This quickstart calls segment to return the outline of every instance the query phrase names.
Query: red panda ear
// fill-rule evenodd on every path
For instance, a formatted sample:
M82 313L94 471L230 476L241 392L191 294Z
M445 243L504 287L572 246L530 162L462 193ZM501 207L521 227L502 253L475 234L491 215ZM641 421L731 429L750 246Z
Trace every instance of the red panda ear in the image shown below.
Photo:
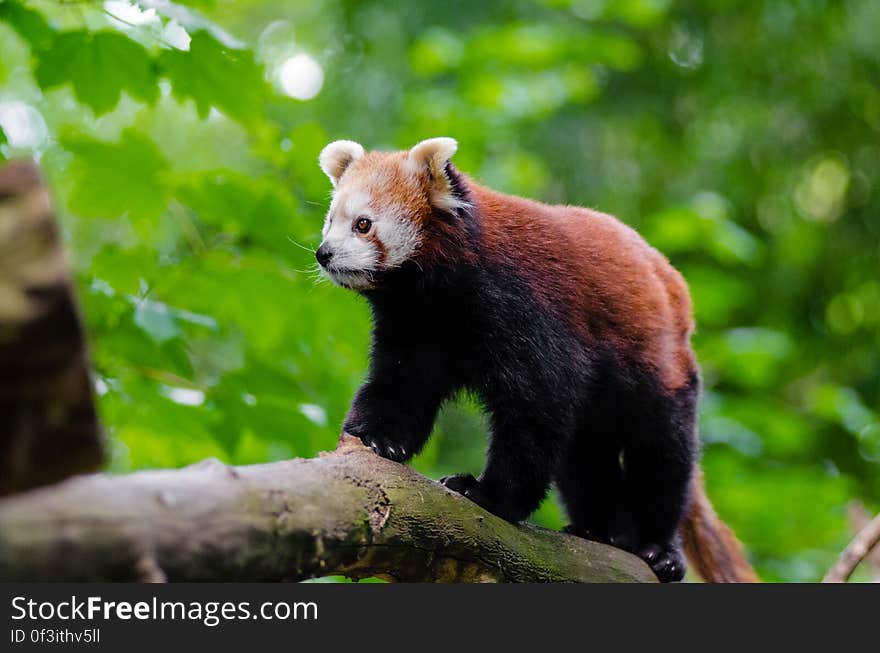
M446 165L457 150L458 145L455 139L447 137L439 137L422 141L413 147L408 154L409 160L418 168L426 170L432 177L437 178L444 176L444 170Z
M335 186L347 168L355 161L365 154L362 146L354 141L344 140L338 140L327 145L321 152L319 156L319 164L321 168Z
M416 174L425 174L431 182L431 201L434 206L445 210L449 210L461 205L461 200L453 196L450 181L447 177L445 170L452 156L457 150L458 145L455 139L447 137L439 137L422 141L413 147L408 153L407 157Z

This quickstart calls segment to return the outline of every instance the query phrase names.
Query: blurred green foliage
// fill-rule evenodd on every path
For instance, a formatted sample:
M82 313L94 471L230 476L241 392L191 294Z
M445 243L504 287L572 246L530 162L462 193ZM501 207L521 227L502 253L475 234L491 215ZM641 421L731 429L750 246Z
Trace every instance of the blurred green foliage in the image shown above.
M0 158L32 156L42 164L57 198L92 341L100 408L113 440L113 470L184 465L209 455L240 464L307 455L333 447L347 405L365 370L369 328L367 308L356 296L316 281L310 249L318 243L329 186L315 163L320 147L334 138L352 138L374 148L402 148L436 134L459 139L458 166L499 190L603 209L636 227L684 272L693 290L699 329L695 340L706 380L701 419L708 487L719 511L744 540L761 574L768 580L816 580L850 538L845 506L854 497L878 508L880 483L880 4L874 0L797 0L785 1L557 0L500 2L195 0L176 2L24 2L0 0ZM414 465L429 475L481 469L486 422L467 398L444 409L435 436ZM558 528L565 520L553 498L534 517L539 523Z

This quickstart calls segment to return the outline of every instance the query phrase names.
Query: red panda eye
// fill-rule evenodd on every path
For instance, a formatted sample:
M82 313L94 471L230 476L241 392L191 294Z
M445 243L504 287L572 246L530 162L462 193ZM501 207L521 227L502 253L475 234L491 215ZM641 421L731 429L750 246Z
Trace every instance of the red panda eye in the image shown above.
M355 228L358 232L362 234L366 234L370 229L372 225L372 221L370 219L363 217L356 219Z

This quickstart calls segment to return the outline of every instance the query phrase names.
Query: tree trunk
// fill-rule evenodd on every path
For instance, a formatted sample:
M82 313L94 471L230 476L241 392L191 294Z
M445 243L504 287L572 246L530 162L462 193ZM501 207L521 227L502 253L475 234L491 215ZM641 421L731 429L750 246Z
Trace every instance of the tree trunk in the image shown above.
M0 495L52 482L75 473L96 469L104 460L103 440L93 403L84 336L78 316L68 268L46 190L34 165L20 161L0 169Z

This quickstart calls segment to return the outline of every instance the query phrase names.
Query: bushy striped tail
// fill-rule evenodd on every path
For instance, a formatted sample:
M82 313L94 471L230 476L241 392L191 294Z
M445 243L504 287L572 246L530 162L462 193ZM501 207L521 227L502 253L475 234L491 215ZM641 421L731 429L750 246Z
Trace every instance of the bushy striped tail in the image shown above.
M691 506L682 523L680 529L686 555L693 568L706 582L719 583L750 583L760 581L745 557L742 546L730 528L719 519L706 494L702 473L699 469L694 475L691 485Z

